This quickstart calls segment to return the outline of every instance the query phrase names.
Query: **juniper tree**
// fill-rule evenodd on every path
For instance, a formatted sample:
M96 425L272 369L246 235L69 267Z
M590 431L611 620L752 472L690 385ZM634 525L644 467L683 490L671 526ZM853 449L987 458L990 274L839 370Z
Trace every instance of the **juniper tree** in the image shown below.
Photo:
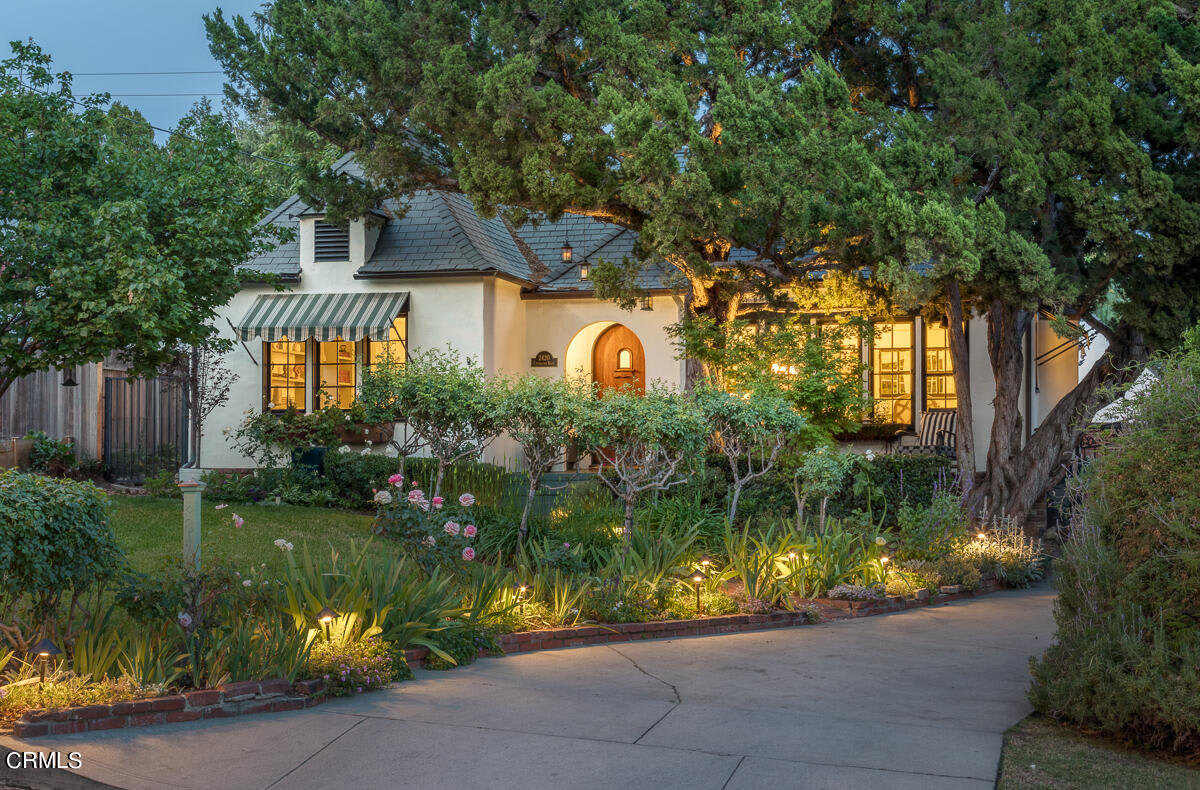
M1198 220L1195 146L1200 104L1196 4L1149 0L1039 0L971 3L787 0L734 4L719 2L505 0L450 3L443 0L277 0L249 21L216 13L205 18L212 49L230 76L232 97L252 104L264 99L277 121L313 132L319 141L358 153L366 182L307 168L305 196L325 200L334 216L361 213L382 198L429 188L466 193L484 214L502 211L516 224L532 216L589 215L639 232L634 259L603 262L593 272L599 294L629 304L644 260L664 258L684 276L688 313L724 323L737 319L749 293L773 309L795 308L787 293L820 287L814 271L860 271L903 307L924 303L948 315L959 396L958 447L960 469L974 469L966 346L959 316L988 315L988 351L997 391L985 476L972 496L1018 516L1049 486L1103 383L1133 375L1149 349L1169 345L1200 311L1194 231ZM1104 336L1109 351L1025 440L1019 412L1024 342L1039 310L1058 315L1061 330L1084 319Z

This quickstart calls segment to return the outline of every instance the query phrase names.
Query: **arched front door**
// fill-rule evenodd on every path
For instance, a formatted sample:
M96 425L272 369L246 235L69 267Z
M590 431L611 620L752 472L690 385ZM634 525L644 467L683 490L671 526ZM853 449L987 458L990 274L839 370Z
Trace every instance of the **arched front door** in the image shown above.
M593 380L603 389L622 389L631 387L640 394L645 394L645 356L642 344L632 330L621 324L614 324L599 335L595 343L592 356L593 368Z

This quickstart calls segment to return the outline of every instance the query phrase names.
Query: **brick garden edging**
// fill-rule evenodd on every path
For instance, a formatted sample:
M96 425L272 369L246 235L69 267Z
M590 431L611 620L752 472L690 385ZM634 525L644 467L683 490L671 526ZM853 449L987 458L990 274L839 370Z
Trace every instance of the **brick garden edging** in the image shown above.
M17 737L56 735L133 727L165 723L229 717L255 713L294 710L312 707L326 701L319 693L324 685L322 680L299 681L294 684L282 679L245 681L225 684L215 689L198 690L149 699L79 707L26 711L14 726L13 734Z
M322 680L296 681L276 680L234 682L215 688L156 698L82 707L27 711L14 726L13 735L22 738L56 735L309 708L324 702ZM503 651L511 653L649 639L734 633L807 625L810 621L804 609L753 615L741 614L682 620L582 626L503 634L498 638ZM927 594L907 599L897 596L877 600L795 599L798 606L814 605L826 621L877 615L989 594L1002 588L998 580L988 579L972 590L962 587L942 587L932 599ZM417 647L403 653L410 666L420 666L430 651Z

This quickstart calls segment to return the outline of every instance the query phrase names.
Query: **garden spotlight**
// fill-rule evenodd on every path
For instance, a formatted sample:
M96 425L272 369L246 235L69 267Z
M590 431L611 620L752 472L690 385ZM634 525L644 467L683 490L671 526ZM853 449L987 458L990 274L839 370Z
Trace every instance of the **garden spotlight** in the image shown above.
M695 583L696 605L697 614L702 614L701 590L700 585L705 580L705 575L703 570L696 570L691 576L691 580Z
M514 586L517 590L517 599L519 604L521 617L524 617L524 600L525 594L528 589L528 585L517 582Z
M330 623L341 615L326 605L317 615L317 620L323 624L327 642L331 641L330 638Z
M47 638L43 637L34 647L33 650L40 659L40 684L44 685L46 677L48 660L51 655L57 655L61 654L61 650L52 642Z
M698 561L701 566L705 568L712 564L712 559L706 554L702 554Z

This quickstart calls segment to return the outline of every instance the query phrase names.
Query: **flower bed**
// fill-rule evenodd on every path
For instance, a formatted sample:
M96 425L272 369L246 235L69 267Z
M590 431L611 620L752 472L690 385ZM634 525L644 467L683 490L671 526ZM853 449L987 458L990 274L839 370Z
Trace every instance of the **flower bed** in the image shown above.
M27 711L14 726L14 735L21 738L66 734L310 708L326 701L324 682L319 679L288 684L286 680L249 681L226 684L214 689L201 690L143 700L70 708ZM806 608L812 606L825 621L877 615L989 594L1002 588L994 578L970 590L959 587L942 587L935 596L891 597L873 601L827 599L797 599L797 609L776 611L766 614L738 614L680 620L592 625L501 634L499 643L505 654L652 639L737 633L805 625L817 622ZM404 651L408 664L418 667L430 653L425 647Z

